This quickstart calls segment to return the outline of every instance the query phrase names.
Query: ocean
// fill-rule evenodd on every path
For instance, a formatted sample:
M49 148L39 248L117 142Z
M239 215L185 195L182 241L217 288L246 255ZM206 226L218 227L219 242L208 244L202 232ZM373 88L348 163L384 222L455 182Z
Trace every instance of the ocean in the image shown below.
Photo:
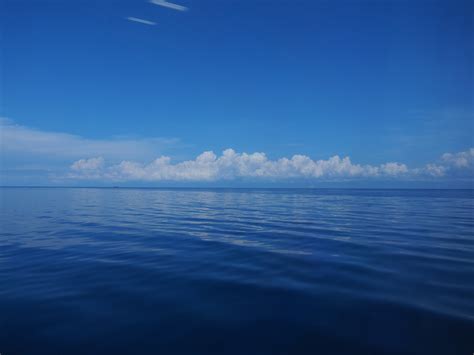
M449 354L471 355L474 351L474 191L468 190L237 189L57 188L5 188L0 188L0 351L1 355L32 354L240 354L244 355L285 354Z

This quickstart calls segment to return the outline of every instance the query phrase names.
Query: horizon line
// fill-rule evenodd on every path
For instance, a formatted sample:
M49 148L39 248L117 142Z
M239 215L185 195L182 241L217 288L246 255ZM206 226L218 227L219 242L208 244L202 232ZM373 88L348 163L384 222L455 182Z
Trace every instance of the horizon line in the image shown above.
M171 189L190 189L200 189L205 190L216 189L253 190L470 190L474 191L474 188L449 188L451 187L439 188L413 187L356 187L241 187L233 187L217 186L213 187L185 186L155 186L157 187L149 186L70 186L62 185L58 186L50 185L0 185L0 188L64 188L87 189Z

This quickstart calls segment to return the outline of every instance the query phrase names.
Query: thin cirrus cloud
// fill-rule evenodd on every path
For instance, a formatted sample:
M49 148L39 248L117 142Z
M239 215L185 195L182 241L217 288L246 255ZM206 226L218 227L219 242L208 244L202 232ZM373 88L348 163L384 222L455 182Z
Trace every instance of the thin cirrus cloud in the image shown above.
M150 3L160 6L168 8L179 11L187 11L188 9L187 7L173 3L169 2L165 0L150 0Z
M203 152L193 160L172 163L170 157L163 156L147 164L131 161L126 161L113 165L107 165L102 157L78 160L71 165L71 170L67 177L71 179L83 179L109 181L174 181L205 182L223 180L246 179L280 180L291 179L375 179L422 179L443 178L451 176L459 176L472 177L474 164L474 147L466 151L453 154L444 154L437 164L429 164L421 168L410 169L405 164L394 162L385 163L377 166L356 164L351 161L349 157L334 156L326 160L314 160L304 155L295 155L290 158L283 158L276 160L271 160L263 153L238 153L231 149L225 150L220 156L216 156L212 151Z
M164 7L178 11L187 11L188 9L187 7L177 4L169 2L165 0L150 0L149 2L155 5L161 6ZM156 22L149 20L131 16L125 18L129 21L138 23L151 26L156 26Z
M126 19L132 22L135 22L147 25L154 26L156 25L156 22L135 17L127 17Z

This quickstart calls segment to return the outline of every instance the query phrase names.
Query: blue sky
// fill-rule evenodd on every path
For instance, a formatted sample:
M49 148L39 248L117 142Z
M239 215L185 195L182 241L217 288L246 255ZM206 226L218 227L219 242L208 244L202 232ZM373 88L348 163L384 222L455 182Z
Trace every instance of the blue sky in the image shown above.
M300 186L318 186L318 182L365 180L370 187L374 179L392 181L450 181L450 186L471 186L474 109L473 101L474 77L474 5L473 1L389 0L366 1L274 0L173 0L189 10L180 11L139 0L3 0L0 15L2 35L1 80L2 151L1 182L7 185L118 183L157 185L177 181L237 184L236 180L269 184L284 180ZM321 173L317 166L270 167L264 162L231 161L240 168L216 166L212 161L204 164L209 171L193 179L181 178L190 172L183 168L168 174L160 173L170 167L152 167L130 174L109 172L123 162L146 165L163 155L171 158L174 164L194 159L203 152L213 151L218 159L226 148L231 148L238 154L264 153L270 163L302 154L314 162L325 161L334 156L350 157L352 165L379 167L377 174L335 167ZM410 171L402 177L383 173L383 165L391 162L405 165ZM86 174L71 173L74 162L102 158L98 167L86 166ZM445 167L445 172L434 177L425 171L427 163ZM467 159L467 163L451 164L445 154ZM134 17L157 23L152 25L131 21L126 17Z

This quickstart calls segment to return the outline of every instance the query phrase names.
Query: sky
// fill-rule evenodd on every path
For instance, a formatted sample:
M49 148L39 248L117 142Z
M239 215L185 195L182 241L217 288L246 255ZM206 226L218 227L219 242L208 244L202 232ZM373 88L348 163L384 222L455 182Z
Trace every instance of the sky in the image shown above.
M0 4L0 185L113 186L164 186L427 187L474 188L474 2L459 0L170 0L75 0L2 0Z

